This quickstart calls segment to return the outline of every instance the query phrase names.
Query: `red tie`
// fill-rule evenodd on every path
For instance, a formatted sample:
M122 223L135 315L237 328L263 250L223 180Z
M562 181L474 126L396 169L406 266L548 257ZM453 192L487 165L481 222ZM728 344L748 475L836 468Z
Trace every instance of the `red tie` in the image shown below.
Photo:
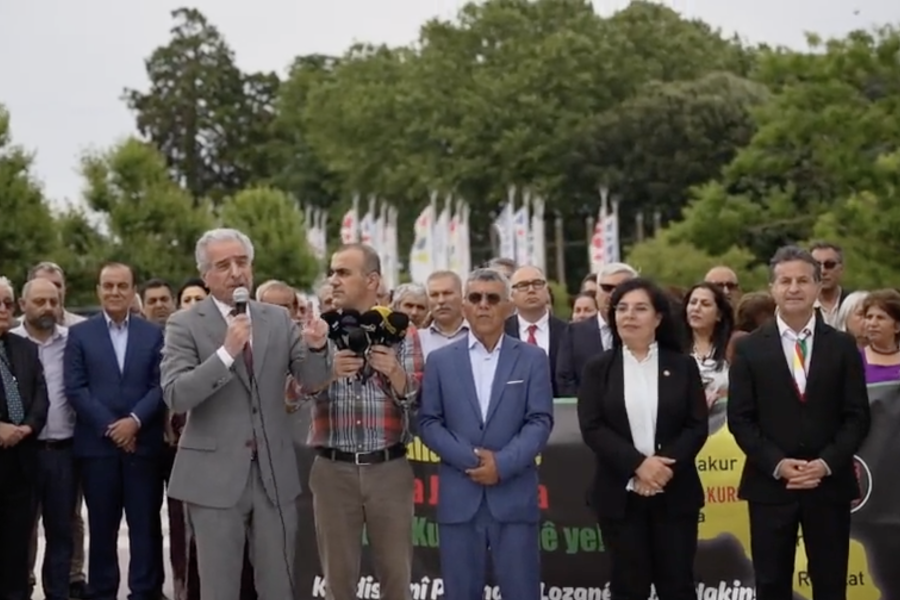
M537 329L537 325L532 324L527 328L528 334L527 343L533 345L538 345L536 340L535 333Z

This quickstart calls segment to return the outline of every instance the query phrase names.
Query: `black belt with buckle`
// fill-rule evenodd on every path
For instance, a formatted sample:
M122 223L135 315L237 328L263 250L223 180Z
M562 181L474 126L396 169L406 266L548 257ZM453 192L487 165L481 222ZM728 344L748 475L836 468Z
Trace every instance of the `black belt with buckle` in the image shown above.
M406 456L407 452L406 444L396 444L385 449L371 452L361 453L355 453L329 448L317 448L317 454L332 461L352 463L361 466L384 463Z
M69 448L73 446L73 441L72 437L67 439L59 440L38 440L37 442L38 448L48 450L60 450Z

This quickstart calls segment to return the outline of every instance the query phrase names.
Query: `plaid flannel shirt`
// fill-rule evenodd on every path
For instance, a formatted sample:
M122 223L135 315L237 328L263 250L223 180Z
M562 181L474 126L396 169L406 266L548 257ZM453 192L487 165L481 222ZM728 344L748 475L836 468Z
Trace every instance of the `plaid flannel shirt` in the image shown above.
M374 373L364 381L356 377L338 380L318 394L312 396L312 418L308 440L309 446L334 449L347 452L366 453L385 449L400 443L409 443L412 439L410 428L410 417L416 403L424 366L424 361L418 334L414 328L409 328L405 339L395 347L398 359L406 374L407 380L405 394L402 398L395 394L388 379L379 373Z

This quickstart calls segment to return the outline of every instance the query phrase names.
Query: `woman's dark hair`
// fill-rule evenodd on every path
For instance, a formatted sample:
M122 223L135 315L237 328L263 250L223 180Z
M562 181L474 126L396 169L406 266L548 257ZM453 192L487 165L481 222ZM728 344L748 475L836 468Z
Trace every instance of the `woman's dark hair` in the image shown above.
M692 294L699 289L707 290L713 295L714 301L720 317L714 326L711 339L713 352L712 357L716 364L717 369L722 368L726 360L726 353L735 327L733 310L727 298L719 286L706 282L702 282L693 286L685 293L683 302L681 315L686 331L691 332L685 341L685 349L689 354L692 350L693 338L687 314Z
M743 295L739 302L736 313L736 330L752 333L764 322L774 317L776 310L776 304L772 296L766 292L751 292Z
M203 279L196 278L188 278L179 288L175 298L177 306L181 306L182 296L186 289L193 287L198 287L204 290L208 296L209 290Z
M634 291L643 290L648 296L655 311L661 318L656 330L656 341L658 348L680 353L684 350L672 311L669 297L661 288L647 278L634 278L621 283L616 287L611 296L606 321L609 325L613 337L614 347L618 349L622 347L622 341L617 329L616 320L616 307L625 295Z
M592 293L585 292L581 292L570 298L569 304L572 309L576 303L578 299L583 298L589 299L593 304L595 308L598 308L597 303L596 295Z

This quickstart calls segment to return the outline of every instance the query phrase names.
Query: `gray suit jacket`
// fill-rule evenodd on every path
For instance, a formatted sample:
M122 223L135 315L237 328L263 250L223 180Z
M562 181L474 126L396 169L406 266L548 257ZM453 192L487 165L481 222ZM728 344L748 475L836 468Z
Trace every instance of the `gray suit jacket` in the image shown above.
M188 310L175 313L167 324L161 369L161 381L165 403L173 413L189 413L181 436L168 489L172 498L206 507L229 508L237 504L247 484L252 455L247 442L256 439L260 471L267 494L272 501L283 505L292 503L302 491L290 429L292 423L284 409L284 381L289 372L307 389L324 385L330 377L331 362L328 352L314 353L307 348L297 327L283 308L255 302L249 304L252 332L253 364L259 397L251 393L251 381L243 360L239 356L231 368L226 368L216 353L224 341L227 325L211 296Z

